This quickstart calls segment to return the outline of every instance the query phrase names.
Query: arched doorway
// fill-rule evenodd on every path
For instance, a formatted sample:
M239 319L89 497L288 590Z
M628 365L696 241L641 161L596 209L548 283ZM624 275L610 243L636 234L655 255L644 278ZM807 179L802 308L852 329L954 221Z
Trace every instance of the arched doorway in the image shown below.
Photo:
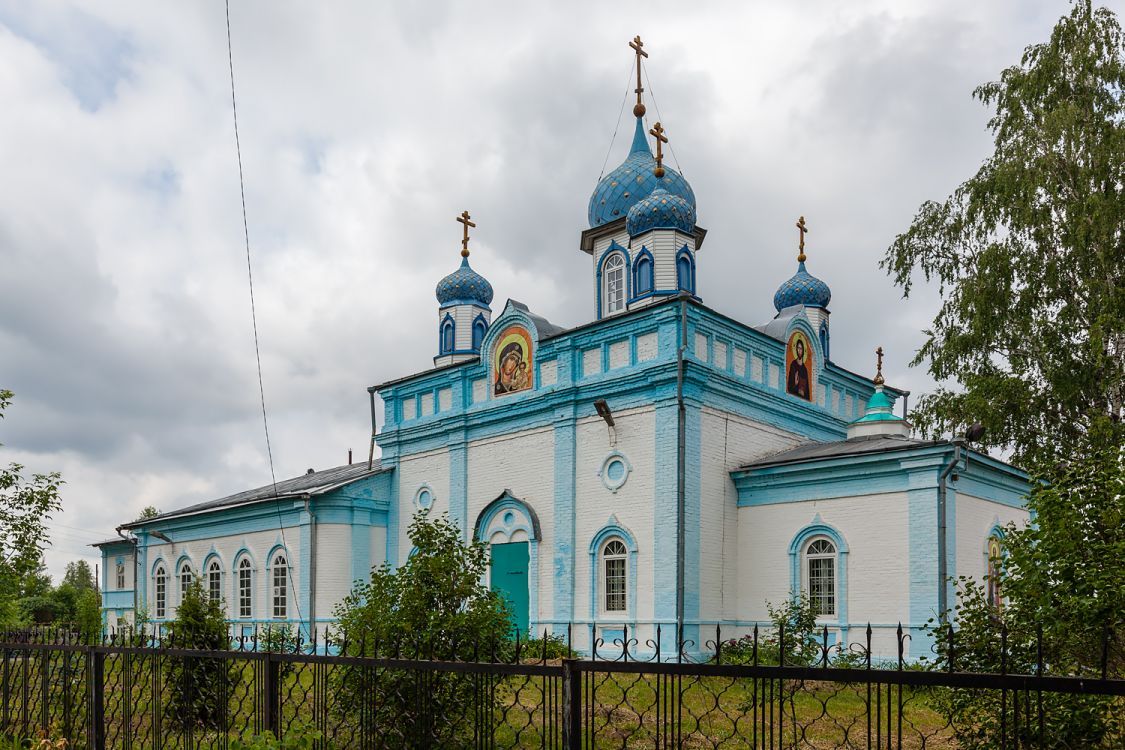
M513 496L507 490L484 508L478 516L474 531L474 538L488 542L491 555L489 586L507 600L512 609L514 626L524 638L530 626L530 613L537 610L537 590L536 579L538 556L538 546L541 536L538 518L533 510L523 501Z

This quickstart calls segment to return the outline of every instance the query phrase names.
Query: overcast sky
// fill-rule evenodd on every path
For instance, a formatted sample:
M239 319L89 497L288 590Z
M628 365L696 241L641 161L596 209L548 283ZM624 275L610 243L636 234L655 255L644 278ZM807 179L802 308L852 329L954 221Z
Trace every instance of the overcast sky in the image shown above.
M588 262L577 246L589 199L620 121L608 168L623 160L632 132L628 105L619 122L632 60L627 40L642 35L655 102L648 113L667 127L675 159L697 195L699 223L710 231L699 260L698 288L706 304L752 325L773 317L772 293L795 269L796 216L808 217L808 269L832 286L833 360L868 374L877 344L886 348L888 383L919 393L932 386L924 370L907 366L937 305L936 291L923 288L905 302L876 263L925 199L942 199L991 151L986 109L971 99L971 89L1018 61L1024 46L1045 39L1067 3L1018 0L884 0L837 2L291 2L235 0L230 15L265 390L278 479L344 463L349 448L365 459L370 427L366 386L430 367L436 342L434 284L460 262L458 212L469 208L475 220L472 263L496 288L495 311L511 296L560 325L580 325L594 315ZM0 385L17 393L0 428L0 460L64 473L64 511L55 518L48 566L55 575L97 541L149 504L168 510L269 482L251 330L223 3L0 0Z

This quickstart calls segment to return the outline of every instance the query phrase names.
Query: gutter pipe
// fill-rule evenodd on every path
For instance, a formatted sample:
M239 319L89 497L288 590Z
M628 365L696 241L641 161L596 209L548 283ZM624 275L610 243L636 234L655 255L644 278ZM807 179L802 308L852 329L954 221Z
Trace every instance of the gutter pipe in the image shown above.
M310 502L311 498L310 494L304 494L304 508L309 517L310 530L309 569L309 619L310 627L309 631L310 637L315 642L316 634L316 593L317 571L317 524L316 517L312 510Z
M961 447L964 442L964 438L954 438L952 442L954 450L951 460L943 467L938 480L937 515L938 541L938 594L937 601L938 605L939 621L945 624L948 620L948 608L947 582L949 577L948 568L947 535L947 480L959 464L961 457Z
M681 291L680 296L680 314L679 343L677 350L677 494L676 502L677 556L676 605L677 639L682 638L684 624L685 596L685 517L686 409L684 399L685 354L687 345L687 300L689 295Z
M132 545L134 550L134 572L133 595L133 616L135 625L138 608L138 588L141 578L138 574L140 563L138 551L138 541L136 536L128 537L122 531L122 526L117 526L115 531L121 538Z

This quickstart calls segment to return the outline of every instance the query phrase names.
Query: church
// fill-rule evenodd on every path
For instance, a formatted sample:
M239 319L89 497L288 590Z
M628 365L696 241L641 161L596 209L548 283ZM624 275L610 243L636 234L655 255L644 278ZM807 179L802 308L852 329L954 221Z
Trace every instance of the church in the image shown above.
M267 624L288 624L307 635L332 626L334 606L377 564L401 564L412 552L406 529L415 513L447 514L468 540L484 540L492 551L488 584L508 597L521 633L571 633L576 649L609 654L627 631L635 653L651 655L656 641L671 655L677 631L699 649L721 627L725 639L768 624L767 604L778 605L801 591L811 599L833 644L863 643L870 624L876 655L894 656L899 623L910 636L905 653L913 659L931 652L924 625L953 604L952 579L964 575L986 580L1001 553L1004 524L1026 522L1026 474L957 440L928 442L911 437L903 392L882 381L882 349L834 353L831 344L832 323L830 287L807 270L804 217L796 223L794 274L779 281L770 320L750 325L709 308L695 278L708 232L698 224L694 189L662 159L667 136L660 122L648 127L640 75L644 47L637 37L635 129L626 159L594 185L574 261L587 264L593 319L570 328L551 323L522 301L497 302L492 284L470 263L471 215L463 211L460 266L437 283L432 367L367 388L372 434L372 459L301 476L121 525L118 539L100 542L104 617L108 629L132 621L140 610L158 625L174 618L183 589L199 576L210 595L224 603L235 636Z

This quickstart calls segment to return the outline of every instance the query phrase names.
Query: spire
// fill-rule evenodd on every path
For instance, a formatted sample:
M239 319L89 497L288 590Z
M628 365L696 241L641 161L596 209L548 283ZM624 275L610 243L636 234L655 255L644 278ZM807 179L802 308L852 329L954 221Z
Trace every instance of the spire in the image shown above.
M876 349L877 359L877 373L873 379L874 391L867 403L863 415L848 425L848 438L869 437L909 437L911 428L907 421L893 413L894 399L885 392L882 370L883 350L881 346Z
M646 154L651 156L651 150L647 139L642 117L637 117L634 136L630 150L630 157L634 154Z

